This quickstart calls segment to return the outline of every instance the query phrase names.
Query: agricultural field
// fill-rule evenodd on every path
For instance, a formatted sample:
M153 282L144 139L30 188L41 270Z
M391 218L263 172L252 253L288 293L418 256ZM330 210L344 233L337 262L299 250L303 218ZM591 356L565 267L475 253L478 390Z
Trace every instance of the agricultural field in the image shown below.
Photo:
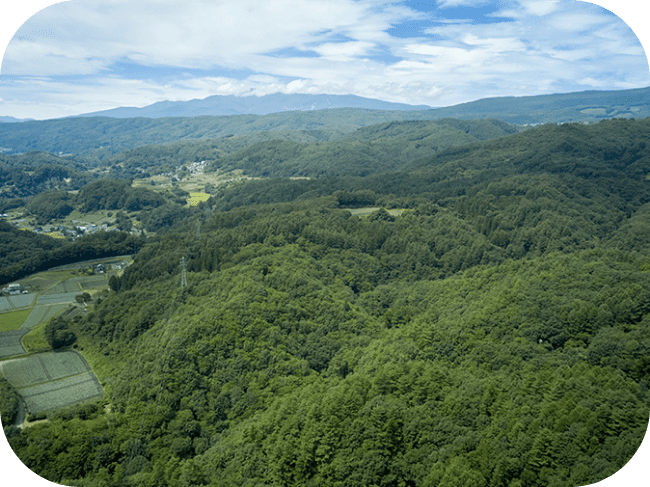
M33 302L35 295L33 294L20 294L22 295L6 296L0 296L0 313L4 311L30 306Z
M8 380L16 387L30 412L36 413L59 408L80 401L103 396L103 391L96 377L80 354L76 352L48 352L52 349L45 338L44 329L50 319L63 313L67 316L85 312L85 308L77 307L76 296L84 292L94 294L108 288L108 276L117 273L130 262L130 257L114 257L56 268L21 280L20 284L32 292L13 296L0 296L0 369ZM108 268L119 265L118 269L102 274L92 274L92 267L101 262Z
M31 329L45 322L51 318L56 316L64 310L69 307L69 304L56 304L54 305L40 305L33 308L27 318L22 325L21 329Z
M32 292L13 296L0 296L0 357L25 354L21 339L28 331L46 323L50 319L76 304L75 297L83 292L95 293L108 287L108 276L121 271L110 271L105 274L79 275L100 262L108 267L114 265L126 266L132 259L128 256L95 260L49 270L20 280L20 284ZM28 350L42 350L48 348L41 330L35 331L24 338ZM8 332L15 329L17 333Z
M103 390L96 377L92 372L88 372L79 376L62 379L58 381L29 388L19 391L23 398L29 412L34 414L64 407L80 402L92 399L97 399L103 397Z
M240 169L229 171L219 171L212 173L205 173L201 171L197 171L185 175L181 180L178 171L174 177L178 178L178 181L174 181L174 185L189 193L198 192L204 192L205 185L209 184L215 187L241 180L258 179L243 175L243 171ZM172 188L172 178L166 175L158 175L147 178L137 179L133 181L132 187L144 187L155 190L168 188Z
M190 194L190 198L188 201L188 205L191 206L196 206L201 202L207 201L210 197L210 194L209 194L202 192L191 192Z
M17 355L25 354L25 350L21 343L22 337L28 332L22 329L20 330L13 330L0 332L0 359Z
M12 309L14 308L8 298L4 296L0 296L0 312L8 311Z
M38 304L41 305L71 303L75 303L75 296L82 292L78 290L73 292L52 294L43 295L38 298Z
M7 312L0 314L0 331L6 331L19 329L33 310L29 309L30 308Z
M81 374L89 371L90 369L83 359L76 352L70 351L33 355L29 357L8 361L1 367L5 376L17 389L21 389L43 383Z
M56 276L52 275L54 271L48 271L47 273L43 273L28 277L20 281L23 286L26 287L36 293L41 292L55 285L60 279Z
M359 208L347 209L352 215L360 217L364 216L368 216L374 212L380 209L379 207L367 207L363 208ZM387 209L386 212L393 216L399 216L406 210L402 209Z
M29 413L38 413L70 405L85 400L102 397L103 391L95 375L79 353L71 351L57 353L53 352L8 361L0 363L0 367L5 377L17 390L24 400Z

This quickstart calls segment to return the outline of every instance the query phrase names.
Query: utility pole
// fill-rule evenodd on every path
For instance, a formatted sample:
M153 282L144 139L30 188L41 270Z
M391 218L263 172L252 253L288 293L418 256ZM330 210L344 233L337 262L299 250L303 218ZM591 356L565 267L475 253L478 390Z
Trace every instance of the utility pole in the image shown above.
M181 262L181 289L185 287L187 287L186 270L186 264L185 259L186 258L182 257Z

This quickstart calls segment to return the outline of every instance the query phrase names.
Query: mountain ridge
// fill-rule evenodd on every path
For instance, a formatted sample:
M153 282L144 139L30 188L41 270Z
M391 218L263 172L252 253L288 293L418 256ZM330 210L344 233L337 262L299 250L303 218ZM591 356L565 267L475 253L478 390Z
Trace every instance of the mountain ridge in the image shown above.
M133 118L138 117L153 118L242 115L265 115L290 111L310 111L339 108L356 108L378 110L411 111L423 111L431 112L429 119L438 118L480 119L487 118L497 118L508 123L529 124L570 121L582 121L618 117L628 118L650 116L650 87L625 90L598 90L542 95L491 97L445 107L436 107L396 103L350 95L269 94L260 97L252 96L214 95L206 98L186 101L162 101L143 107L121 107L78 115L77 117L90 117Z
M289 111L308 111L332 108L365 108L385 110L424 110L433 108L425 105L414 105L389 102L351 95L328 95L286 94L276 93L259 97L254 96L213 95L203 99L195 99L187 101L162 101L141 108L133 107L121 107L78 115L83 117L106 116L116 118L146 117L151 118L198 116L208 115L213 116L255 114L260 115Z

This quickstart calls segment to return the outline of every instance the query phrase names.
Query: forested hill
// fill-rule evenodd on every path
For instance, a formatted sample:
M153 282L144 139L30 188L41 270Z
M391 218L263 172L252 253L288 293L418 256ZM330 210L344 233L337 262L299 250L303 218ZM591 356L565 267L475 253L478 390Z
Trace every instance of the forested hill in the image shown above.
M494 118L513 124L526 124L553 123L579 121L594 121L616 117L623 118L642 118L650 116L650 87L618 91L594 91L532 96L487 98L454 106L435 109L440 117L471 119Z
M158 144L190 139L215 138L246 133L291 130L310 131L317 130L338 133L347 133L362 127L384 122L411 120L432 120L438 118L429 110L403 111L388 111L364 109L348 109L342 108L304 112L288 112L263 115L206 116L151 119L143 118L116 119L107 117L73 118L0 124L0 139L6 153L18 153L34 150L39 150L55 153L71 153L80 155L90 161L98 161L115 153L145 145ZM76 137L68 137L73 132Z
M340 140L307 144L290 141L272 141L256 143L227 157L213 161L207 170L242 169L244 173L253 176L289 177L294 176L347 176L351 175L362 176L404 168L411 162L429 157L450 147L465 146L471 143L512 134L519 130L515 127L496 120L465 121L447 119L433 122L417 121L393 122L364 127L346 135Z
M650 411L650 185L649 120L609 120L593 125L546 126L440 153L397 171L360 177L321 177L308 180L266 179L228 187L178 221L175 228L147 240L121 278L111 280L111 294L86 315L66 323L105 387L105 398L95 406L83 405L51 413L48 421L23 429L5 428L10 443L26 466L51 481L80 486L286 485L337 486L379 485L512 487L573 486L592 484L615 473L631 458L644 436ZM182 286L180 261L187 262L187 286Z
M125 177L141 177L145 174L167 173L189 162L207 161L206 171L242 169L248 175L277 177L331 175L365 175L401 167L411 161L431 156L444 149L516 133L520 128L495 120L463 121L451 119L436 121L415 121L389 122L367 126L344 134L319 130L295 130L256 132L213 139L185 141L166 144L145 146L122 152L106 159L101 164L101 168L110 168L113 174Z
M64 190L76 190L94 179L94 175L86 172L86 166L77 159L68 157L58 157L45 152L32 151L21 155L10 155L0 154L0 212L5 212L10 199L34 196L42 191L55 189Z
M362 127L391 121L456 119L495 119L514 124L533 124L578 121L591 122L614 117L641 118L650 115L650 88L618 91L599 91L528 97L510 97L486 99L450 107L426 110L382 110L359 108L338 108L308 111L295 111L256 115L206 116L158 118L136 118L82 117L0 124L0 141L4 153L20 153L37 150L53 153L82 155L88 162L96 163L119 152L146 145L168 143L186 139L217 138L245 133L289 130L310 131L316 130L337 134L347 133Z

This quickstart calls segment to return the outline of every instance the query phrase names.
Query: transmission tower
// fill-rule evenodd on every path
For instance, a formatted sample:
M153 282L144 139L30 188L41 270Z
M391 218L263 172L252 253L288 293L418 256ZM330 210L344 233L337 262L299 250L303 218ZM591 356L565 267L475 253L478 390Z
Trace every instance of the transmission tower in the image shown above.
M196 236L197 240L200 239L201 233L201 222L202 221L198 220L196 222Z
M185 259L186 258L182 257L181 262L181 288L187 287L186 270L186 264Z

